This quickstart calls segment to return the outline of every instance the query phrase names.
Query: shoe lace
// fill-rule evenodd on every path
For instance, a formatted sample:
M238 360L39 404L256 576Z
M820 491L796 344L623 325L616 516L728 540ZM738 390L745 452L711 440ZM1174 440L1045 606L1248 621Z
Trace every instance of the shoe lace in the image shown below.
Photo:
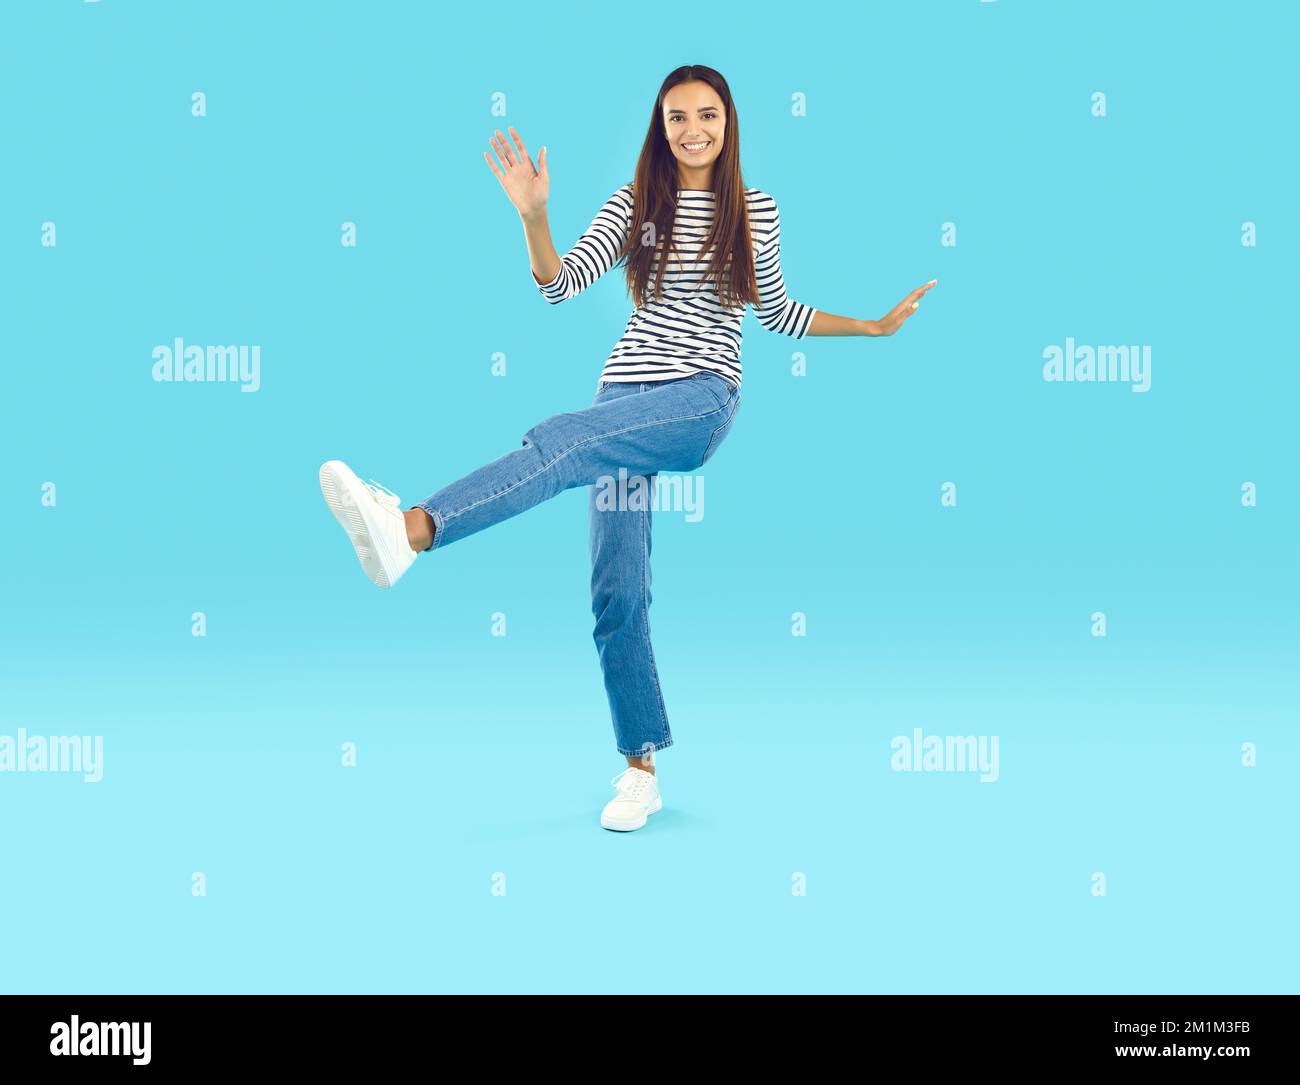
M364 483L373 495L377 501L397 508L400 504L400 499L398 495L373 479L369 479Z
M630 766L611 779L611 784L616 787L622 796L634 800L638 799L649 783L647 778L649 774L634 766ZM629 777L628 773L636 773Z

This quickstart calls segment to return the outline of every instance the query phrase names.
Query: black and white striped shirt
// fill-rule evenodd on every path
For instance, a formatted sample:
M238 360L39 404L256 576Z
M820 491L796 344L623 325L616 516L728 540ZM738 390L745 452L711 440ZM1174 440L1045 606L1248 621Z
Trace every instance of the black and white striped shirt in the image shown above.
M716 284L702 282L711 252L696 260L713 218L716 196L709 190L679 190L673 238L679 251L669 253L662 297L633 310L623 333L605 363L599 381L632 382L669 379L704 370L715 372L739 388L741 381L740 354L744 308L725 309L718 304ZM817 309L788 298L780 270L780 213L772 196L751 187L746 192L760 305L753 310L762 327L798 339L805 335ZM617 189L599 211L586 231L561 259L561 268L551 283L535 284L552 305L574 297L606 273L618 258L630 228L633 209L632 184Z

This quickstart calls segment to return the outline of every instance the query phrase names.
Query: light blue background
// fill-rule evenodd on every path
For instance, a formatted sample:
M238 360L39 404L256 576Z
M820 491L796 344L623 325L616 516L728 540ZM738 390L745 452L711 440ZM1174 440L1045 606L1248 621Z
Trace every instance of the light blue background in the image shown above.
M1294 4L942 2L656 7L599 4L75 3L5 4L0 21L3 288L1 734L103 734L105 778L0 774L4 991L507 991L1279 992L1297 990L1297 347L1297 16ZM718 67L738 98L746 183L777 197L790 295L834 313L877 318L917 284L940 282L894 339L779 338L745 318L744 399L734 432L705 470L705 519L656 518L652 630L676 745L659 756L666 807L642 833L609 834L596 821L619 768L591 632L585 491L576 491L421 561L393 593L371 586L319 496L317 465L338 456L414 501L514 446L536 420L590 403L599 368L630 310L618 273L554 309L532 287L519 222L481 156L492 128L515 124L532 150L549 145L554 239L563 252L632 170L659 81L686 61ZM262 388L153 383L151 350L174 339L262 346ZM1042 349L1066 340L1152 346L1152 390L1043 382ZM890 771L891 737L925 733L1001 736L1001 780ZM339 767L342 742L359 743L357 768ZM958 508L939 507L942 482L958 483ZM339 245L341 222L358 223L358 247ZM1090 636L1092 611L1107 612L1109 636ZM1259 507L1240 507L1244 480L1258 484ZM1241 743L1258 743L1259 766L1241 767ZM191 637L191 612L207 613L208 637ZM57 222L58 248L39 245L45 220ZM190 116L192 91L207 93L208 116Z

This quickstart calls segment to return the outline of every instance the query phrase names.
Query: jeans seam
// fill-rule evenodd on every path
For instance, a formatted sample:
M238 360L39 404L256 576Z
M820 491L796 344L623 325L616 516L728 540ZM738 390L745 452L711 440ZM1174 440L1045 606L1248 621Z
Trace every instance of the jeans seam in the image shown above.
M655 683L658 710L660 714L661 728L664 735L671 739L671 734L666 715L666 711L649 629L648 614L650 603L648 595L649 555L646 538L649 525L643 524L641 535L643 549L641 574L642 584L642 631L650 667ZM644 510L641 515L648 519L651 515L650 510Z
M629 426L623 429L593 436L578 442L562 450L535 471L502 490L481 499L470 505L446 514L449 518L459 516L487 502L502 496L547 471L563 458L575 450L589 444L653 426L670 424L683 421L702 419L726 409L726 404L699 414L689 414L666 419L661 419Z
M733 408L725 420L713 431L702 458L700 466L704 466L713 451L719 433L729 425L738 409L739 403L738 398Z

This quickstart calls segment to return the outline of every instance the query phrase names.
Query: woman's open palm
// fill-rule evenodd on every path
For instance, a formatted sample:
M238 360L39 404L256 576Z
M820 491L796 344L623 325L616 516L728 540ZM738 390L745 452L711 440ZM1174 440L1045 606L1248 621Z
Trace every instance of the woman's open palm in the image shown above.
M549 173L547 167L545 146L539 153L537 169L533 164L522 140L514 128L507 126L513 142L513 148L499 130L494 130L494 135L490 142L503 163L500 168L490 152L484 152L485 158L499 181L506 194L521 215L527 215L544 208L549 195Z

